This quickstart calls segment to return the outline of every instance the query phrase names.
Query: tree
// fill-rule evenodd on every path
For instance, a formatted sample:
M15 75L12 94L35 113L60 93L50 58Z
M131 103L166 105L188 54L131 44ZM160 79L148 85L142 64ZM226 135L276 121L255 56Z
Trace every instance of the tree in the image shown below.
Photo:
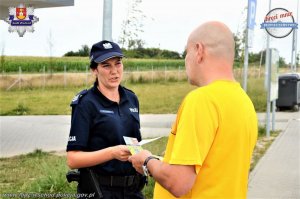
M281 57L279 57L279 67L285 67L287 65L285 61L285 58Z
M88 45L82 45L81 49L80 49L76 52L70 51L64 54L64 56L80 56L84 57L85 56L89 56L90 51L90 47L89 49Z
M242 39L237 35L239 34L234 34L235 48L235 58L234 56L235 61L239 61L241 57L242 51L243 49L241 47L242 43Z
M78 54L78 56L89 56L90 51L90 47L89 49L88 45L82 45L82 47L83 48L79 49Z
M143 29L144 25L143 22L146 17L143 13L139 8L139 6L142 2L142 0L129 0L128 7L128 11L126 19L123 22L122 27L121 34L118 41L122 48L133 49L137 48L141 48L143 47L145 43L144 41L140 39L140 33L144 32Z

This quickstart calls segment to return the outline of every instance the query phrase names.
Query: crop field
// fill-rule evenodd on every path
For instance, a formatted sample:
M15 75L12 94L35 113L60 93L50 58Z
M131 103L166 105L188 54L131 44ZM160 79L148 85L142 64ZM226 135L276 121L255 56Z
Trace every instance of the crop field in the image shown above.
M24 73L37 73L45 71L50 72L61 72L65 71L70 72L85 72L89 65L89 57L42 57L8 56L1 56L0 61L0 71L7 73L14 73L19 72L20 67ZM176 69L179 67L184 67L184 59L177 60L159 59L135 59L123 58L124 69L128 71L137 70L143 70L141 71L150 70L158 70L167 68L170 69Z

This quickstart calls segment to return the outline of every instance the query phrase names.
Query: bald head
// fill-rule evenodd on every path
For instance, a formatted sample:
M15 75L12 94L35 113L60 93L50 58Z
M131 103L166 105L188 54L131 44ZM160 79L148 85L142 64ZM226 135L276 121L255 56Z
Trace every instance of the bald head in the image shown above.
M212 22L207 22L201 25L192 32L189 37L188 42L197 43L201 42L204 46L209 56L211 56L215 58L219 58L224 59L232 64L234 60L234 40L233 35L229 28L224 24L220 22L214 21L210 21Z

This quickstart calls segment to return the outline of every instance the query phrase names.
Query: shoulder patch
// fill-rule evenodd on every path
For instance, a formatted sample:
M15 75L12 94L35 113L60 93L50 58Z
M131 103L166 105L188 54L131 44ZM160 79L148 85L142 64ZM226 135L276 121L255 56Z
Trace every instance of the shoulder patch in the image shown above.
M83 96L87 94L88 90L86 89L85 89L81 91L73 97L71 104L70 103L71 106L74 105L78 104L80 100Z
M125 87L123 87L124 89L125 90L130 92L134 94L135 94L133 91Z

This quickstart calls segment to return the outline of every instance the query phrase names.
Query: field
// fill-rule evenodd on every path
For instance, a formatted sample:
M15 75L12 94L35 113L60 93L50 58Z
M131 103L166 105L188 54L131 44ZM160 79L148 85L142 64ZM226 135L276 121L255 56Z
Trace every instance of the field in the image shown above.
M0 72L15 73L19 71L19 68L22 68L22 71L26 73L37 73L45 71L49 72L61 72L65 71L70 72L84 72L89 65L89 57L41 57L5 56L1 56L0 61ZM123 61L125 69L129 71L136 70L146 70L166 68L172 69L176 69L179 67L184 67L184 59L179 60L157 59L134 59L124 58Z
M35 88L17 89L13 89L9 91L0 90L0 115L66 115L70 114L70 102L74 95L81 90L87 88L84 86L71 86L65 87L62 86L58 87ZM168 81L160 80L162 81L133 83L129 82L123 82L123 85L135 92L140 101L140 111L142 114L149 113L176 113L181 101L188 92L196 88L196 87L189 85L186 80L180 81ZM264 79L252 78L248 80L248 94L253 102L257 112L261 112L265 111L266 105L266 93L264 89Z

